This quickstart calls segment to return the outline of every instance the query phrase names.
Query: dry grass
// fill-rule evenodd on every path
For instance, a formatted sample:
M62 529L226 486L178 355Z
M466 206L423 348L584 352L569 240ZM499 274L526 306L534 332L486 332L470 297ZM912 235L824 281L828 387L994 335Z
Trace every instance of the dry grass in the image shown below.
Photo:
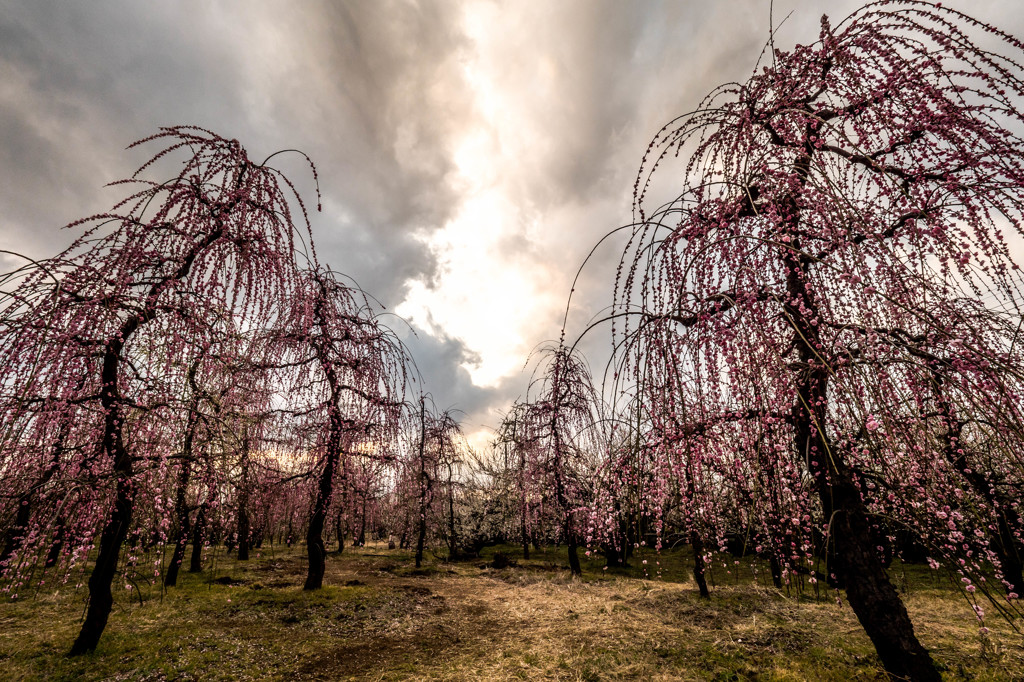
M145 605L129 605L124 594L96 654L76 659L64 657L81 621L83 592L63 591L0 606L0 676L5 679L224 680L248 679L381 680L430 679L471 680L868 680L883 679L873 649L849 608L828 595L819 600L784 595L732 573L728 585L717 585L710 601L701 600L684 577L687 557L682 553L660 557L667 579L644 579L640 570L603 573L598 562L588 563L584 580L571 580L554 551L503 570L484 567L484 560L449 565L435 562L416 572L407 553L365 547L328 560L327 588L313 594L301 591L305 563L298 549L241 563L221 557L216 574L185 575L182 585L161 596L154 586ZM959 595L922 569L910 569L911 591L904 597L922 639L950 679L995 680L1024 679L1024 639L1003 621L989 618L990 634L982 638L972 612Z

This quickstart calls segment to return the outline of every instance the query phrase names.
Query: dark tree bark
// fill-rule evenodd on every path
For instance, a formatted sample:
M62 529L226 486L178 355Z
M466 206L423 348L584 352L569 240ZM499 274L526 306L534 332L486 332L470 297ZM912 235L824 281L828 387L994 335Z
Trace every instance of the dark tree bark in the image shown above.
M769 559L769 567L773 585L777 589L783 589L782 570L782 565L778 555L774 550Z
M317 490L307 534L308 569L304 589L309 590L319 589L322 585L326 566L326 547L322 536L327 514L334 492L334 478L342 459L341 445L344 427L340 410L343 388L327 346L332 343L325 308L328 291L323 281L317 277L318 294L314 304L314 315L315 335L310 340L321 369L324 373L329 390L328 405L328 434L325 450L323 467L320 473ZM343 546L339 531L339 553ZM338 527L340 532L340 510Z
M706 564L704 556L705 548L703 541L696 531L691 534L691 543L694 554L694 564L693 573L695 581L698 587L701 598L710 598L710 594L707 583L706 576Z
M312 590L321 588L326 567L326 547L323 540L323 531L327 513L332 498L334 477L341 455L341 445L342 425L337 406L337 398L332 395L332 404L329 409L330 417L330 430L323 469L321 471L315 500L307 534L308 569L304 589ZM337 385L337 378L333 376L333 369L329 365L325 368L332 385ZM339 553L341 550L341 536L339 532Z
M696 526L696 519L692 519L691 544L694 554L694 563L693 574L701 597L707 599L711 597L708 588L706 578L706 562L704 556L706 549L699 530ZM691 455L687 450L686 457L686 482L688 498L692 500L696 498L696 489L695 472Z
M24 495L19 499L18 506L14 522L7 532L3 549L0 555L0 567L5 566L14 553L20 548L26 535L31 515L31 495Z
M46 559L44 565L45 568L50 568L56 565L63 549L66 533L66 521L63 515L59 515L56 520L56 528L53 541L52 542Z
M199 422L198 411L198 397L194 396L192 404L190 408L183 447L182 457L177 484L175 507L176 527L175 544L170 563L164 578L165 587L176 586L180 566L183 561L190 532L189 508L187 502L187 491L191 476L193 442ZM195 390L195 376L198 364L193 364L189 371L189 382Z
M571 529L567 529L567 545L569 565L572 575L579 577L582 575L582 569L578 553L578 547L575 534Z
M245 561L250 559L251 524L248 510L249 500L249 437L247 433L243 437L241 459L241 477L238 486L238 513L236 533L237 537L238 560Z
M364 547L366 542L367 512L369 492L368 488L363 488L361 497L362 501L360 519L360 523L357 540L356 538L357 543L360 547Z
M204 502L200 505L192 531L192 549L189 572L194 573L199 573L202 569L202 551L205 540L204 536L206 532L206 513L208 504Z
M135 492L133 462L123 442L123 426L122 400L118 386L121 354L125 340L154 315L151 310L147 317L134 317L123 326L119 337L109 340L106 346L101 373L102 383L101 403L105 412L104 431L101 443L102 451L112 459L116 490L113 508L101 534L96 562L89 580L89 604L80 632L69 653L72 657L95 650L109 617L113 604L111 588L116 572L120 550L126 538L132 517Z
M800 258L799 206L790 195L778 208L789 222L786 226L789 246L780 250L787 272L786 288L790 298L783 306L794 330L792 345L806 370L797 377L797 397L791 412L794 435L794 452L806 459L806 466L814 477L820 501L829 523L829 532L835 552L831 569L844 584L850 605L873 643L887 673L893 678L938 682L941 678L929 654L916 637L912 623L875 550L870 528L870 516L840 449L827 442L827 415L829 368L817 360L822 346L816 322L819 316L818 303L808 284L808 262ZM810 160L809 151L796 162L795 173L801 183L806 181Z
M176 586L180 566L184 559L186 548L190 533L189 509L186 500L185 492L190 474L190 464L186 460L182 465L182 469L179 476L179 486L176 496L175 514L177 518L176 540L170 563L166 572L164 582L165 587Z
M337 540L337 553L342 554L344 550L344 538L345 530L343 520L343 509L339 508L335 521L336 534Z
M609 543L603 547L603 551L606 561L606 566L610 568L618 568L625 567L626 563L623 549L614 545Z
M246 509L247 499L239 502L237 537L237 559L241 561L246 561L250 559L250 522L248 513Z

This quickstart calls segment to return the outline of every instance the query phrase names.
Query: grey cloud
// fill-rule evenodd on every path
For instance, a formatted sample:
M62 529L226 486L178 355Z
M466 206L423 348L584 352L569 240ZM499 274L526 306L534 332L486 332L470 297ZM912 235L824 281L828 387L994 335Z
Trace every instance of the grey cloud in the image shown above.
M453 8L397 3L321 4L265 3L245 7L210 3L149 4L106 2L74 4L45 1L5 8L0 31L0 63L7 86L0 92L0 138L6 178L0 196L9 229L4 238L39 250L53 241L34 239L33 234L107 207L98 186L129 174L144 152L125 154L124 146L164 125L194 123L242 140L256 157L284 147L300 147L318 163L323 191L351 217L346 224L331 223L331 216L317 216L315 228L325 259L393 302L400 300L407 276L433 277L434 261L412 235L441 225L454 201L444 181L450 169L448 142L467 100L457 69L458 38ZM312 187L300 164L295 166L297 182L309 199Z
M418 275L431 282L436 264L414 235L441 227L457 202L445 179L451 171L450 144L460 122L466 118L469 99L457 64L462 46L455 7L434 3L324 3L289 6L289 19L279 27L291 47L280 56L288 68L266 78L274 96L265 113L279 128L294 132L294 143L316 160L327 193L350 217L344 224L322 223L318 239L333 266L353 274L368 288L396 304L401 299L406 279Z
M74 219L108 208L119 195L101 185L129 174L145 157L145 150L126 152L124 146L164 125L194 123L241 140L256 158L282 148L302 148L319 167L325 211L312 217L321 260L350 275L391 308L401 302L411 280L443 284L436 256L418 239L442 228L464 199L456 182L453 153L460 136L473 131L493 137L507 156L494 160L494 180L517 208L519 228L498 242L509 266L555 274L543 289L567 296L574 272L595 242L609 230L629 221L633 181L648 140L671 118L692 108L715 84L747 78L768 35L768 0L626 2L611 0L548 3L490 2L486 37L475 44L460 23L466 4L455 0L354 2L130 2L126 0L0 2L0 247L46 256L74 236L55 229ZM463 365L473 353L456 339L423 333L409 342L440 406L456 405L480 421L523 391L523 377L511 378L493 390L474 386ZM598 250L578 285L570 318L570 340L609 303L621 244L614 242ZM816 39L823 4L806 0L774 0L775 22L794 12L777 34L782 49ZM951 4L1020 35L1024 32L1024 16L1002 2L957 0ZM502 97L502 118L492 124L482 120L484 104L465 75L467 67L487 57L486 83ZM532 343L557 337L563 309L537 311ZM312 183L300 157L274 159L311 201ZM607 333L595 329L582 342L600 374L610 341ZM826 3L834 23L861 4L857 0Z

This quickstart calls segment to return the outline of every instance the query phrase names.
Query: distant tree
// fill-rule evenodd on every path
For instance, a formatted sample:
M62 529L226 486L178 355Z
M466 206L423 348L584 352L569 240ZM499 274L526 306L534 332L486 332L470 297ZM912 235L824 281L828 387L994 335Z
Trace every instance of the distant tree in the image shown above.
M449 561L458 559L462 552L463 536L462 531L463 521L462 504L464 496L464 485L467 481L468 467L473 454L461 426L455 418L455 413L451 410L445 410L440 415L435 433L438 461L439 477L443 492L443 528L441 533L447 545Z
M538 375L534 379L517 415L518 419L514 433L525 471L522 481L527 491L525 497L541 500L546 513L556 524L558 535L567 545L570 568L575 577L583 574L578 552L591 493L591 480L598 461L601 439L596 437L600 423L601 401L594 387L589 370L583 359L566 346L560 344L545 350Z
M189 504L189 493L194 481L196 470L203 450L209 451L209 433L211 424L205 419L206 403L212 404L214 408L219 407L216 397L199 385L197 378L202 363L212 361L203 350L193 359L185 375L187 392L183 398L185 417L181 448L177 456L177 475L174 484L175 505L170 539L174 547L170 562L164 574L164 586L169 587L176 585L181 564L184 560L186 548L192 532L191 513L193 506ZM203 371L204 376L216 376L217 372Z
M417 419L419 434L409 454L410 460L406 466L406 484L410 491L407 497L415 506L416 522L415 533L416 537L415 564L417 568L421 567L428 535L435 533L448 540L450 559L458 555L458 540L455 515L455 474L468 446L461 428L451 410L436 411L429 396L421 396Z
M1020 588L1021 500L1009 492L1022 481L1020 279L1002 232L1021 234L1024 199L1024 84L1019 63L1020 41L954 10L915 0L871 3L834 27L823 17L818 42L770 54L768 62L745 83L720 86L694 112L673 121L653 139L636 183L636 225L616 291L626 322L618 329L629 355L625 377L644 385L663 456L675 465L731 475L733 489L754 495L743 504L792 565L824 553L829 575L844 592L893 679L936 680L940 678L885 570L885 511L955 563L970 591L985 559L991 559L1014 597ZM652 181L677 155L684 158L677 197L653 210L648 207ZM1017 62L973 43L971 31L1014 51Z
M492 467L492 476L495 485L499 486L505 500L505 516L517 518L516 528L522 548L524 560L530 558L529 548L536 506L531 498L532 486L527 485L527 452L529 444L525 437L527 405L516 401L504 417L497 431L493 444L494 455L501 468Z

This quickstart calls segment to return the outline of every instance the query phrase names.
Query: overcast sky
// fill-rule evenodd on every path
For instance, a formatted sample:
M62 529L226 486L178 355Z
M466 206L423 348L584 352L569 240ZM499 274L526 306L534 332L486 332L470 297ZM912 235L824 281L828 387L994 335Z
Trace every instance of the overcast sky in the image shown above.
M416 329L414 338L398 323L439 406L460 408L478 444L527 384L523 368L532 350L557 338L573 276L590 249L606 232L629 221L633 181L647 143L663 124L692 108L715 84L748 78L769 33L769 0L572 1L217 1L0 0L0 247L36 256L52 255L76 236L61 225L110 207L120 193L102 185L130 174L147 152L124 147L166 125L194 124L240 140L256 159L282 148L299 148L313 158L319 170L325 210L312 218L321 260L348 274ZM568 334L573 337L610 302L620 242L600 249L574 295ZM777 48L815 41L823 10L837 23L861 2L774 0L775 23L790 15L775 38ZM1024 19L1013 2L962 0L945 3L1022 36ZM309 174L297 158L278 157L281 167L309 193ZM609 331L597 329L584 344L596 357L608 354Z

